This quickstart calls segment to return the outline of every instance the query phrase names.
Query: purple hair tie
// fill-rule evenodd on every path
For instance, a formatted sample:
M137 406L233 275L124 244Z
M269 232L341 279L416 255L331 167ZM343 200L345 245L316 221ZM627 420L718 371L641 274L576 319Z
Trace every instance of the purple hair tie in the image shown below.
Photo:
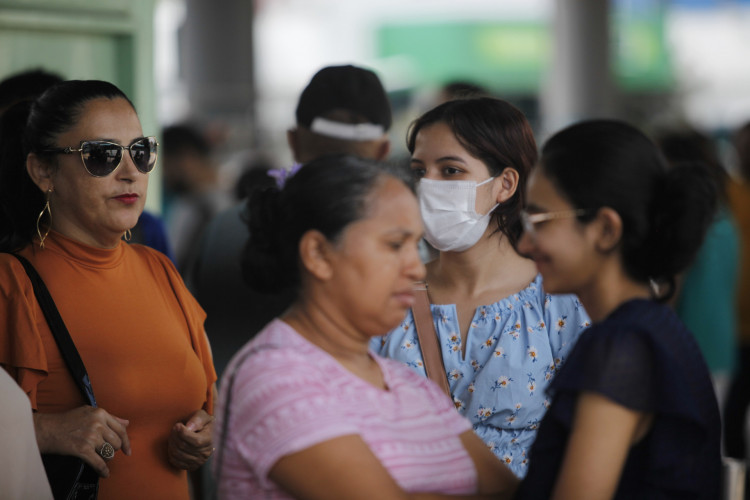
M281 168L274 168L268 170L267 175L275 179L278 188L283 189L288 179L292 177L302 166L302 164L296 163L289 169Z

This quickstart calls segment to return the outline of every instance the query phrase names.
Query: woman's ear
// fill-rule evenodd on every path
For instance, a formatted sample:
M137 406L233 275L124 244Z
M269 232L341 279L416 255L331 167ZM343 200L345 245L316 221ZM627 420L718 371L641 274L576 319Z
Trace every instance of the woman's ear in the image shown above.
M28 153L26 161L26 169L28 174L34 183L41 191L46 193L53 188L52 176L52 167L46 162L41 159L34 153Z
M607 207L603 207L598 210L596 218L596 222L599 233L596 237L596 248L605 253L609 253L618 246L622 238L623 226L622 220L619 214L611 208Z
M499 176L496 176L495 183L499 182L500 186L496 199L499 204L509 200L515 193L518 187L519 179L518 171L510 167L506 167Z
M316 230L310 230L305 233L300 240L299 245L299 251L300 259L304 268L313 276L319 280L324 281L329 280L333 275L333 267L330 261L330 252L331 244L323 234Z

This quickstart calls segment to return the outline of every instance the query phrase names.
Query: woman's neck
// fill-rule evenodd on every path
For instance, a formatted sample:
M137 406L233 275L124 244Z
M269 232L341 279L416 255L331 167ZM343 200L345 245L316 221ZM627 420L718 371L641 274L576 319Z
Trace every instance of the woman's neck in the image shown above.
M314 295L306 299L302 298L296 303L281 317L286 322L306 339L329 354L347 370L351 373L379 389L388 390L384 376L378 364L369 354L369 337L347 322L343 316L336 313L337 309L325 300L317 300Z
M112 232L103 232L99 234L93 234L85 231L74 225L62 223L55 223L54 218L51 229L68 238L89 246L105 249L111 249L118 246L124 233Z
M606 319L614 310L627 301L640 298L647 299L652 297L651 289L648 284L638 283L628 276L620 266L601 267L596 280L589 286L577 292L578 296L591 319L595 323Z
M327 352L342 363L370 356L368 352L369 340L363 333L359 332L351 325L323 300L303 296L283 314L282 319L309 341Z
M441 252L438 257L427 265L427 280L430 287L448 290L453 294L471 297L480 296L491 290L511 290L503 297L519 291L532 282L537 273L534 262L518 254L505 236L495 234L481 239L476 245L463 252Z

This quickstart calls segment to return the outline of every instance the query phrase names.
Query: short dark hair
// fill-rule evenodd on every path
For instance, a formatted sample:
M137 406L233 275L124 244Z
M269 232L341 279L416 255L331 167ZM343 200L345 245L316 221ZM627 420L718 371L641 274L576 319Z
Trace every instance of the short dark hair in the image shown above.
M251 192L243 218L248 225L249 237L242 259L243 276L248 286L259 292L276 292L297 287L302 280L298 263L298 245L302 235L311 230L319 230L330 242L336 242L348 225L361 219L367 215L370 193L388 177L398 178L384 164L351 156L327 156L312 161L302 166L292 177L288 178L282 189L275 187Z
M523 113L507 101L488 97L479 97L448 101L425 113L411 124L407 136L407 147L410 153L414 152L417 135L424 128L435 123L445 123L451 130L461 145L474 157L482 161L488 168L492 176L497 176L508 166L518 172L519 178L517 189L513 196L493 211L493 217L497 225L497 230L506 236L515 249L522 232L522 226L519 213L524 206L526 184L531 171L537 159L537 148L532 129Z
M585 209L589 212L578 219L585 221L592 219L599 208L608 207L616 211L623 221L623 233L620 246L624 271L635 281L646 283L652 280L669 285L661 300L667 300L674 291L674 277L691 263L715 214L717 199L716 186L707 168L701 164L692 164L682 168L669 170L660 150L648 137L631 125L615 120L592 120L573 125L555 134L543 146L539 165L541 170L575 208Z
M211 150L211 146L203 133L195 126L185 123L181 123L165 127L162 131L160 143L161 154L164 156L174 156L184 152L196 153L202 157L206 157L210 156Z
M111 83L95 80L72 80L62 82L50 88L34 101L26 101L18 103L5 112L0 120L0 251L15 251L30 243L35 233L36 218L45 203L44 195L29 177L25 167L27 155L32 152L42 158L53 158L45 150L56 147L55 141L59 135L72 127L77 121L86 103L95 99L124 99L133 107L132 103L121 90Z
M337 111L350 116L346 118L340 116L333 120L351 124L366 123L382 126L385 132L390 128L392 121L390 103L379 77L371 70L350 65L324 67L315 74L300 95L296 111L297 124L309 129L314 119L319 117L333 119L330 114Z

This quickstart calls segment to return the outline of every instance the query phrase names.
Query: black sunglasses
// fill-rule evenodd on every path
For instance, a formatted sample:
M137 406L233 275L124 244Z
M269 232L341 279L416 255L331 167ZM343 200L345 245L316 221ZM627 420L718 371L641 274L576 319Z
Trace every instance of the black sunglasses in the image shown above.
M104 177L115 171L122 161L122 150L127 149L137 169L144 174L152 171L156 162L158 144L155 137L144 137L135 140L128 146L123 146L119 144L107 141L82 141L78 150L71 147L47 149L44 153L52 153L71 154L79 151L85 168L88 173L95 177Z

